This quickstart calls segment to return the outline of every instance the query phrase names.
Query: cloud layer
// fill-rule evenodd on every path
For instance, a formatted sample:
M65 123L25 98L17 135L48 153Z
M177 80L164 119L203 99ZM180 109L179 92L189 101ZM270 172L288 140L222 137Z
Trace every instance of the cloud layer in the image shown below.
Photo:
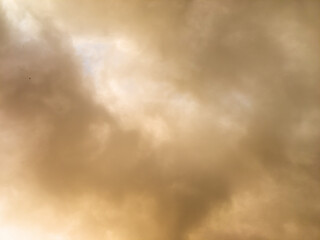
M0 18L0 177L1 205L0 234L6 240L5 226L12 226L31 235L31 239L58 239L183 240L213 239L224 240L264 239L271 240L320 239L320 181L319 177L320 113L320 48L320 4L316 1L209 1L205 0L147 1L140 0L124 1L29 1L16 1L14 6L3 0ZM74 39L103 39L105 46L93 44L94 52L91 45L76 49L73 43Z

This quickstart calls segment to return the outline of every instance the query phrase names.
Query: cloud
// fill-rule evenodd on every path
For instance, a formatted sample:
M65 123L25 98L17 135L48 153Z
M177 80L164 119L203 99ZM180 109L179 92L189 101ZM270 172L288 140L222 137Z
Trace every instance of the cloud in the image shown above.
M60 232L67 239L161 239L176 240L195 239L301 239L303 235L311 239L319 239L319 166L318 159L320 104L319 69L320 57L318 43L320 39L318 19L320 7L316 1L295 2L261 1L149 1L48 1L41 3L30 0L20 5L39 26L36 37L23 41L19 31L2 13L0 20L0 114L1 129L7 129L1 136L1 166L11 172L1 173L0 191L4 193L1 223L50 232ZM111 39L121 37L134 45L130 50L109 47L99 58L99 73L88 74L81 64L82 59L74 48L71 37ZM107 97L102 101L98 101L93 81L104 81ZM116 84L125 94L116 94L110 84ZM41 238L54 239L50 234ZM154 131L160 134L149 134Z

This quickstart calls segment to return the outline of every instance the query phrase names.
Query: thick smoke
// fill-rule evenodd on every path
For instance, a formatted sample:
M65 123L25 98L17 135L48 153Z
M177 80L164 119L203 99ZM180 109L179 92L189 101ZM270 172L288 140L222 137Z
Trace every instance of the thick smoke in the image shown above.
M18 29L6 18L5 9L1 10L0 23L0 127L3 132L0 136L1 191L7 200L3 212L2 222L51 231L62 229L72 239L189 240L208 239L228 240L261 239L269 240L320 239L320 181L319 177L320 107L320 5L318 1L211 1L207 0L145 1L141 0L125 1L47 1L42 3L31 1L18 2L31 14L39 29L37 36L25 42ZM86 75L69 39L73 36L104 37L124 36L136 43L140 53L136 56L146 61L137 60L122 68L124 78L141 77L141 84L152 84L156 89L147 89L142 96L153 90L160 101L137 107L137 114L143 113L136 125L128 113L125 120L107 104L97 100L90 76ZM167 128L168 138L155 144L154 136L146 133L146 116L161 120ZM190 100L183 100L180 106L174 106L167 98L186 98ZM171 92L162 93L162 84L170 85ZM110 73L103 77L110 81ZM185 106L193 109L184 111Z

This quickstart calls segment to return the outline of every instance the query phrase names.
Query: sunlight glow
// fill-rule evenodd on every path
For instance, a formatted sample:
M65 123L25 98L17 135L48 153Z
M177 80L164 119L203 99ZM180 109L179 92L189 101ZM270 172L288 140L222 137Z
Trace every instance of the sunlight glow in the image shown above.
M37 230L31 230L30 228L26 228L20 227L13 225L3 225L1 226L0 227L0 239L3 240L68 240L70 239L62 234L49 233Z

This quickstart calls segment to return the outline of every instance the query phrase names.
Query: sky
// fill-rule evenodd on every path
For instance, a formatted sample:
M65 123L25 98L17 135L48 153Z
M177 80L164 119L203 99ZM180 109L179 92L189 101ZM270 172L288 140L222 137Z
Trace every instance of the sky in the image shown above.
M312 0L70 0L0 0L0 240L283 240L320 239L320 18L320 1Z

